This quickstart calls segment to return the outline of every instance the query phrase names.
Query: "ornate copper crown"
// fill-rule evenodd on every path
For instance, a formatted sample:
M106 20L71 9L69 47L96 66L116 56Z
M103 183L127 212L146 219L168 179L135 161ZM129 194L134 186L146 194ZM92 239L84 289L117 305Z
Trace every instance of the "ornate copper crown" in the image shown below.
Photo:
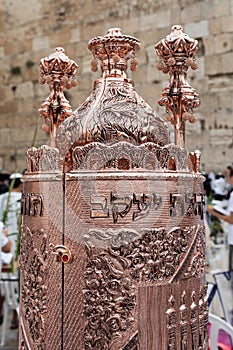
M92 62L92 70L95 71L98 69L98 65L97 58L101 61L101 68L104 73L108 75L118 76L118 75L122 76L123 72L125 72L127 67L127 61L131 58L131 70L135 71L138 63L135 57L136 53L140 48L140 44L139 40L133 37L129 36L123 35L120 28L111 28L105 36L96 37L91 39L88 44L88 48L92 51L94 58Z

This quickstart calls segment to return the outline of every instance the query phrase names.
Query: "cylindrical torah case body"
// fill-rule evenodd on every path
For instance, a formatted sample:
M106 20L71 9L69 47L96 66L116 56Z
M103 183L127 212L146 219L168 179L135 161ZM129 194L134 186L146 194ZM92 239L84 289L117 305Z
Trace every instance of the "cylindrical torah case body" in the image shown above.
M170 142L168 126L137 93L131 80L127 79L126 70L129 61L133 71L137 67L136 53L141 46L137 39L122 34L119 28L110 29L107 35L91 39L88 45L93 54L92 69L97 71L99 60L103 75L95 84L91 96L73 112L63 93L63 88L77 85L74 77L77 64L66 56L62 48L55 49L55 53L41 60L41 82L49 82L51 92L39 110L44 123L43 129L50 134L50 145L29 149L27 153L28 169L23 178L21 247L20 256L20 311L19 350L203 350L207 348L208 304L206 294L205 271L205 233L203 220L205 201L203 190L203 177L199 170L200 152L196 151L189 154L185 148L185 121L194 121L193 110L199 103L197 94L186 81L188 67L195 68L195 57L197 42L184 33L181 26L172 27L172 32L155 46L159 59L158 68L170 75L170 83L163 91L159 104L166 106L167 114L166 119L174 125L174 143Z

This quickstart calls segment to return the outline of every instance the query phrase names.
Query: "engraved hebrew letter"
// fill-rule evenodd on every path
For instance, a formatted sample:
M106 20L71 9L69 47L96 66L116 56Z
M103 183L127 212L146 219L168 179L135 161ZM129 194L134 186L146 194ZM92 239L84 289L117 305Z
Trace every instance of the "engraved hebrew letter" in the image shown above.
M183 215L184 215L184 201L183 197L179 194L170 194L170 216L174 217L178 215L178 209L180 210L180 214Z
M140 219L144 217L148 214L151 207L152 202L152 198L151 195L145 194L140 195L134 194L133 195L133 203L136 204L137 204L138 210L133 212L133 219L134 221L138 219Z
M159 209L160 205L161 207L162 202L162 198L159 194L153 193L153 203L155 210Z
M107 200L105 196L98 195L92 194L91 197L91 204L95 206L91 210L90 218L105 218L109 217L109 210L107 206Z
M118 220L118 216L122 217L122 218L128 214L132 206L132 200L130 197L124 196L126 197L117 196L113 195L111 191L110 200L112 206L112 210L113 220L115 224Z

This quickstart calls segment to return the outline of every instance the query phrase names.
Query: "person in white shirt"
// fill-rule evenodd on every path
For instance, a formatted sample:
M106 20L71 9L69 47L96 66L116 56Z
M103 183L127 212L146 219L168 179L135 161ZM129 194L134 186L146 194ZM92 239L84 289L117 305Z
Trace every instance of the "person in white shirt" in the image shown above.
M15 260L17 255L17 248L19 239L20 229L21 202L21 195L22 197L21 189L22 185L21 181L22 173L14 173L10 175L10 182L9 191L4 193L0 195L0 220L4 220L3 221L7 228L9 236L9 238L12 242L11 251L12 256L7 255L4 259L9 258ZM16 310L13 310L13 314L10 328L13 329L18 328L18 318ZM1 315L0 320L1 322Z
M19 224L21 208L21 189L22 185L21 181L22 173L14 173L10 175L10 186L11 190L0 195L0 220L2 220L6 226L8 230L9 237L12 242L11 253L15 256L19 231ZM11 182L13 186L11 189Z
M0 221L0 244L1 248L0 255L1 260L0 265L1 270L2 268L2 264L3 266L6 260L3 256L5 255L6 256L10 255L10 256L12 260L12 254L10 253L12 244L11 240L6 236L8 236L8 232L3 223L3 222ZM1 325L3 321L2 310L2 309L4 298L0 293L0 323Z
M227 224L226 231L227 229L227 235L229 247L229 262L228 266L229 270L233 270L233 191L231 191L229 199L227 205L226 211L226 215L223 214L215 210L213 206L208 206L207 208L207 212L208 212L212 215L226 222ZM228 180L228 182L233 188L233 169L230 169Z
M8 236L8 232L3 223L3 222L0 221L0 238L1 252L8 253L10 253L12 244L11 240L6 236Z

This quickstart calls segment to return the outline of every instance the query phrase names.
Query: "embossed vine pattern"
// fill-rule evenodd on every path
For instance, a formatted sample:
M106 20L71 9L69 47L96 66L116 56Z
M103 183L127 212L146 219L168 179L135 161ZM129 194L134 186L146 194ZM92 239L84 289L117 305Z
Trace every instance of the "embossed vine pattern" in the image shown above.
M20 257L20 266L22 282L21 283L22 288L21 295L23 303L23 308L22 306L23 313L22 317L27 322L27 326L30 330L30 333L33 341L38 350L45 350L44 337L45 328L44 323L43 315L46 311L46 288L44 281L47 270L48 248L46 244L47 240L47 236L43 230L31 230L27 227L22 230L21 238L22 246Z
M201 249L198 237L202 232L198 226L183 228L177 227L169 231L164 228L151 230L143 229L140 235L136 230L123 229L102 231L104 230L90 230L88 235L85 236L85 244L89 260L87 264L85 273L86 285L84 292L84 313L87 319L84 338L85 345L85 349L109 349L112 342L134 322L133 315L135 312L136 303L134 291L135 286L129 281L142 282L147 282L151 283L162 282L166 282L181 273L185 279L186 277L185 272L194 276L198 273L198 270L193 268L193 258L190 262L190 255L201 257L200 252ZM204 265L204 261L202 258L200 264ZM185 271L181 268L186 266Z
M107 350L110 349L115 340L120 337L122 332L126 331L132 324L134 320L133 315L136 303L135 296L135 289L130 280L124 274L123 266L110 258L106 254L102 253L99 255L92 255L86 267L85 275L86 283L86 288L84 291L84 314L87 319L87 323L84 334L84 339L85 349Z

